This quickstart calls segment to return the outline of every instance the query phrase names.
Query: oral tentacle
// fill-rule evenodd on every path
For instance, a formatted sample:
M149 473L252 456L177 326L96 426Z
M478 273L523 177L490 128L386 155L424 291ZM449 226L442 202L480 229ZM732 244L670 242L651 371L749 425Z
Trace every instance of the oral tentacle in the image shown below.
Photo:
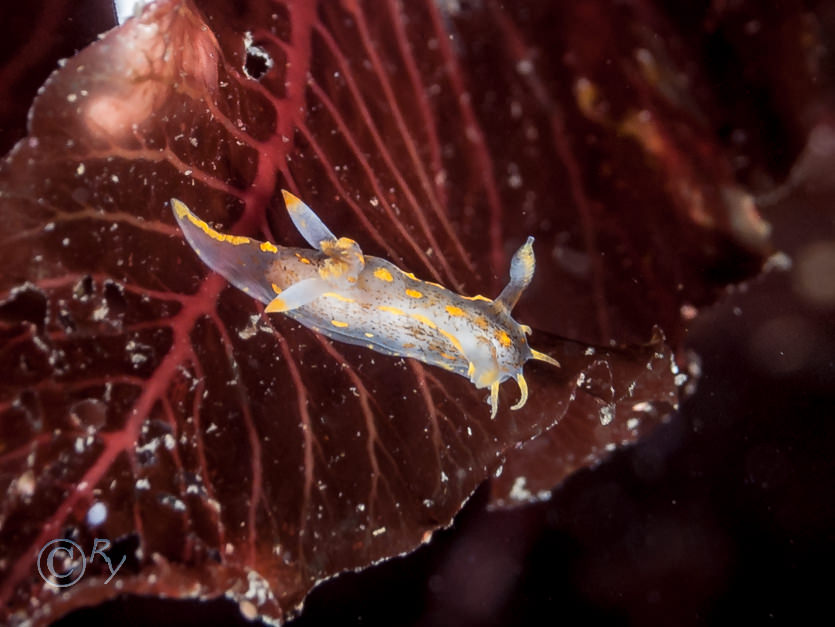
M526 404L528 397L528 387L525 379L521 371L515 378L520 389L520 398L518 402L511 407L512 410L517 410L522 408Z

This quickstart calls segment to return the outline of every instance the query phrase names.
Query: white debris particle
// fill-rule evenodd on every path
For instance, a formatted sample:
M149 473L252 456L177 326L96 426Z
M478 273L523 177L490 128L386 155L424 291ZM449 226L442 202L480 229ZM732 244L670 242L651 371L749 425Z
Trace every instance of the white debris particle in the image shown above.
M431 499L424 499L423 502L424 507L430 508L431 507L435 504L434 503Z
M55 349L48 353L48 363L58 371L64 372L66 365L66 356L65 352L59 349ZM33 341L39 348L45 352L49 350L42 346L33 340Z
M51 352L49 347L40 337L36 336L32 338L32 341L39 350L45 353L50 354Z
M258 605L263 605L269 599L274 598L269 585L261 575L254 571L248 571L247 576L248 586L247 590L244 594L245 598L252 600Z
M517 163L512 162L507 165L508 173L508 185L513 189L517 189L522 186L523 181Z
M119 178L116 174L110 176L110 178L113 183L119 183Z
M639 402L632 406L633 411L640 412L648 412L652 410L652 404L648 402L644 401L645 402Z
M675 375L674 381L676 386L679 387L683 385L687 380L687 375L682 373Z
M526 477L520 476L515 479L509 495L511 499L518 501L528 501L532 499L533 495L526 487Z
M606 405L600 409L599 416L600 422L602 426L607 426L613 422L614 416L614 407L610 405Z
M364 512L366 508L365 504L360 503L360 504L357 505L356 508L358 512Z
M763 266L763 272L767 272L772 270L787 271L792 268L792 259L783 252L777 252L767 259Z
M639 419L635 418L631 418L629 419L628 419L626 424L628 429L631 430L636 430L640 423Z
M683 320L690 321L694 319L698 314L698 309L694 306L690 304L686 303L681 305L680 310L680 315Z
M33 470L26 470L13 484L13 490L26 499L30 498L34 494L35 488L35 480Z
M218 428L215 423L210 423L206 430L206 434L209 434L217 430Z
M127 343L127 348L131 353L130 359L134 366L138 366L148 361L148 356L140 351L149 348L143 344L140 344L132 340Z
M593 356L595 353L595 348L593 347L587 347L584 353L587 356Z
M167 450L173 450L176 444L175 439L171 433L166 433L163 437L164 445Z
M183 512L187 510L185 503L178 498L170 494L166 494L161 497L161 502L166 505L179 512Z
M380 527L372 531L372 535L376 537L385 533L386 533L386 527Z
M528 59L524 59L517 62L516 68L519 73L523 75L527 75L531 74L533 70L533 66L532 62Z
M106 302L102 302L102 304L92 312L91 316L94 321L99 321L104 320L107 316L109 312L109 308Z
M87 513L86 517L88 525L93 526L97 526L103 523L107 517L107 508L105 504L101 502L95 502L90 508Z
M146 452L155 453L159 447L160 443L160 438L154 438L145 444L136 447L135 449L137 453L144 453Z
M137 490L146 490L150 489L150 483L147 478L141 478L136 481L135 486Z
M70 244L70 239L68 238L64 238L62 241L62 245L66 247L67 246Z
M441 476L440 476L442 484L448 482L448 477L444 471L441 471Z
M79 176L83 175L86 171L85 164L82 163L77 166L76 170L76 174Z
M258 330L256 326L261 316L258 315L250 315L248 324L238 332L239 337L244 340L248 340L256 334Z
M614 451L616 448L616 444L612 443L608 443L605 447L605 450L609 452Z
M71 103L76 102L77 98L77 95L74 93L67 95L67 101Z

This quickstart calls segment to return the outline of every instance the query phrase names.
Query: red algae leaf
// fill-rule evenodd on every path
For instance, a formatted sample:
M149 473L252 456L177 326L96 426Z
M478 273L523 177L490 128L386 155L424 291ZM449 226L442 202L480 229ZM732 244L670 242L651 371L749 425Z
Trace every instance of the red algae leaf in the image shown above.
M26 135L25 119L35 93L55 66L57 60L70 56L95 39L98 34L113 25L113 0L77 0L71 3L60 0L40 0L32 3L1 3L0 8L0 89L4 95L0 102L0 153L4 154L20 139Z
M672 81L674 61L653 49L654 73L646 71L647 55L614 69L576 33L575 22L615 27L602 2L551 11L425 3L200 2L159 1L75 56L51 76L33 105L28 134L0 165L0 207L5 227L0 240L0 412L0 478L6 494L0 505L0 596L4 620L43 622L123 592L198 599L228 595L249 615L276 622L296 613L311 587L331 575L413 549L449 522L480 482L503 469L492 496L497 504L524 501L652 427L676 404L672 351L654 330L658 325L677 347L683 331L682 306L709 303L722 286L755 270L768 244L750 197L735 187L715 144L703 137L697 105ZM496 294L506 280L510 255L529 233L535 236L539 268L515 315L535 328L531 344L561 360L561 369L534 362L526 368L532 396L524 410L509 412L513 390L503 387L499 415L491 422L483 394L459 376L328 340L282 316L263 316L261 306L203 267L176 229L166 201L175 195L218 229L300 246L279 198L285 187L309 203L335 233L355 238L369 252L464 293ZM81 581L60 591L38 576L39 550L56 537L71 539L89 555ZM113 564L126 560L112 581L106 563L91 553L97 538L110 539ZM619 53L645 36L641 31L595 42ZM574 55L568 64L553 46L555 32Z
M619 447L633 442L665 420L678 406L678 387L689 378L679 371L670 349L658 333L647 346L616 349L601 349L568 342L554 347L567 371L576 374L568 383L572 389L569 401L562 407L556 404L562 399L551 399L550 411L559 410L558 422L536 437L519 445L507 453L505 463L490 484L490 504L492 508L512 506L550 498L555 483L581 468L595 466Z

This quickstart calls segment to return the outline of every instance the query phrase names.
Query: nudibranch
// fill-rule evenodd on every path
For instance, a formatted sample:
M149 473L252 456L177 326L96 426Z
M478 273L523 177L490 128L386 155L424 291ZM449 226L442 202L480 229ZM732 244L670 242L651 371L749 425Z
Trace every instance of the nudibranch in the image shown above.
M522 367L529 358L560 366L555 359L528 346L526 336L532 329L515 321L509 314L534 275L533 237L529 237L512 258L509 283L494 301L482 296L465 297L434 283L421 280L384 259L364 254L357 242L346 237L337 238L305 203L287 191L283 191L286 207L296 228L313 249L287 247L217 232L176 199L170 200L174 215L186 239L203 262L245 293L266 304L265 313L280 312L334 340L365 347L384 354L411 358L465 376L478 388L489 388L491 419L497 415L499 384L511 377L517 381L521 396L512 409L519 409L527 402L528 390Z

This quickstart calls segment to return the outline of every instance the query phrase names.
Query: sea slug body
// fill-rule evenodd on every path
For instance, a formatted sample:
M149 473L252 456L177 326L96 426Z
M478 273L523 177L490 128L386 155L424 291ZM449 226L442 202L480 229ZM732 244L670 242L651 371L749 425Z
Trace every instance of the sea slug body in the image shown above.
M510 281L494 301L483 296L465 297L432 282L422 281L384 259L364 254L357 242L347 237L336 238L308 206L288 191L282 193L293 224L313 249L293 248L217 232L176 199L170 200L174 215L187 241L203 262L244 292L266 304L266 313L281 312L332 339L366 347L385 354L411 358L467 377L477 388L488 388L492 419L496 416L500 383L511 377L517 381L522 396L512 409L519 409L527 402L528 390L522 367L529 358L560 366L555 359L528 346L526 337L531 328L516 322L509 314L534 275L533 237L529 237L511 259Z

